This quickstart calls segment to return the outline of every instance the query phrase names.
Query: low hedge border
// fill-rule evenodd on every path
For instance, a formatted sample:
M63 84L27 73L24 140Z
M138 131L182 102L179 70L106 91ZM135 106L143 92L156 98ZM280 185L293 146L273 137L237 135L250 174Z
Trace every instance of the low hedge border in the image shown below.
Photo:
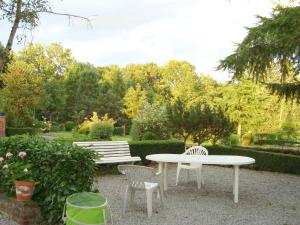
M239 148L247 150L252 150L266 152L280 153L285 154L300 155L300 149L298 146L298 149L293 149L286 147L280 146L282 147L275 147L267 146L269 147L259 146L239 146Z
M256 161L256 163L245 167L252 169L258 170L262 170L266 171L287 173L300 175L300 155L295 155L283 153L267 152L267 150L257 150L249 149L241 147L231 147L221 146L215 145L217 146L205 146L209 151L209 155L235 155L253 157ZM184 143L179 141L174 140L170 140L162 141L156 140L158 141L133 141L129 142L131 154L133 156L139 156L142 160L142 164L147 164L150 162L144 158L151 154L160 154L164 153L175 154L180 154L184 152Z
M24 134L35 135L38 133L38 129L30 127L19 128L15 127L8 127L7 126L6 131L7 136L22 135Z
M165 153L172 154L180 154L184 152L184 143L179 141L169 140L164 141L160 140L156 141L133 141L129 142L131 154L133 156L137 156L141 157L142 161L142 163L147 164L150 162L144 158L147 157L145 156L152 154L161 154Z
M296 155L292 155L280 153L267 152L263 151L250 150L241 148L236 148L221 146L205 146L208 150L210 155L232 155L247 156L255 159L256 160L255 164L247 166L246 167L251 169L268 171L277 172L287 173L300 175L300 156Z

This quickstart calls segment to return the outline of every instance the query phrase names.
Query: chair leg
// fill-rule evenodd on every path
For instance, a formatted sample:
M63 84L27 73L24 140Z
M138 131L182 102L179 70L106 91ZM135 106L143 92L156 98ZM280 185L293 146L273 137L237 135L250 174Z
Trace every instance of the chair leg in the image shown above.
M152 196L153 190L151 189L146 189L146 193L147 207L148 218L151 218L152 214Z
M178 184L180 171L181 170L180 166L177 166L176 180L176 187Z
M190 181L190 176L189 169L187 169L186 183L188 183L189 179Z
M204 184L204 179L202 165L201 167L201 182L203 186Z
M158 190L158 192L160 196L160 199L162 207L164 207L164 198L163 200L164 196L163 198L163 192L161 187L159 185Z
M130 191L131 193L131 187L128 185L126 188L126 190L124 196L124 200L122 214L124 215L125 214L128 201L128 195Z
M135 189L131 188L130 197L130 205L132 205L134 200L135 193Z
M196 172L197 182L197 186L199 190L201 187L201 169L200 168L195 170Z

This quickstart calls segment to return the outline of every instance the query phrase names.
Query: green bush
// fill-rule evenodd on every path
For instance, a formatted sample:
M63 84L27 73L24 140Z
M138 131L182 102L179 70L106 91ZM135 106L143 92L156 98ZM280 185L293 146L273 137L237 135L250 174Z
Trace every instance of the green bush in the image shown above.
M262 147L262 148L255 146L248 146L250 147L243 146L238 147L241 148L248 150L254 150L258 151L267 152L280 153L287 154L300 155L299 147L298 149L277 148L271 147Z
M137 141L141 140L141 139L140 135L141 137L140 131L136 123L133 123L130 130L130 135L133 141Z
M274 153L254 150L250 150L243 148L233 148L221 146L206 146L208 150L210 155L232 155L247 156L255 159L256 163L246 167L251 168L258 170L287 173L296 174L300 174L300 156L296 155L292 155L279 153Z
M30 127L17 128L15 127L7 127L6 130L6 135L9 136L20 135L24 134L35 135L38 133L38 129L37 129Z
M90 124L84 123L86 124L81 124L78 129L78 133L81 134L88 134L90 130Z
M74 129L76 125L73 121L67 121L65 124L65 130L68 131L72 131L73 127Z
M131 136L132 136L133 140L141 140L146 132L150 132L153 133L162 140L166 140L170 138L170 132L167 125L167 116L165 110L159 107L145 103L144 107L133 121L133 123L131 129L134 130L130 132Z
M59 125L52 125L50 131L52 132L56 132L61 131L61 129Z
M283 140L258 140L254 142L254 144L259 145L271 145L286 146L290 146L299 145L300 143L299 141L295 141Z
M160 137L156 134L152 132L148 131L144 133L142 137L142 140L160 140Z
M125 127L123 126L121 127L114 127L113 135L120 136L124 136L125 134Z
M112 123L108 121L97 121L92 123L91 122L90 128L90 132L89 134L90 138L95 139L111 139L111 138L113 134L114 127Z
M3 156L8 150L17 155L20 150L26 151L28 159L32 165L32 171L36 182L37 182L33 198L40 206L43 219L40 224L47 224L51 225L61 223L61 216L66 197L76 192L91 191L91 187L93 182L93 177L95 173L94 153L91 151L82 149L71 144L53 142L41 138L25 136L13 136L15 137L0 138L0 155ZM1 180L1 190L8 194L14 194L14 188L13 179L5 180L0 172Z
M253 134L250 132L247 133L242 136L242 145L247 146L249 146L252 142L253 144Z
M180 154L184 152L184 143L179 141L167 140L162 140L158 141L135 141L129 142L131 154L133 156L137 156L141 157L143 163L147 164L149 161L145 159L146 156L152 154L168 153L171 154Z
M256 133L254 137L255 137L256 140L268 140L266 139L271 140L276 140L278 135L279 134L273 133Z
M240 139L239 135L233 134L232 134L227 138L226 138L224 142L226 146L227 145L232 146L236 146L240 145Z
M65 131L65 125L66 124L63 123L59 124L60 131Z

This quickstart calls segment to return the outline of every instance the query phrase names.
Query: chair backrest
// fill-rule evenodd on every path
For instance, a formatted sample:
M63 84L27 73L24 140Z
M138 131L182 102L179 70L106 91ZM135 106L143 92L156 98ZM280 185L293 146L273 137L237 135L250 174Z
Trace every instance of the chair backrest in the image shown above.
M182 154L191 155L208 155L208 151L205 147L201 146L194 146L189 148Z
M136 188L144 188L145 186L145 182L151 182L151 179L155 177L156 172L155 169L149 167L133 165L118 165L118 170L128 178L128 184Z

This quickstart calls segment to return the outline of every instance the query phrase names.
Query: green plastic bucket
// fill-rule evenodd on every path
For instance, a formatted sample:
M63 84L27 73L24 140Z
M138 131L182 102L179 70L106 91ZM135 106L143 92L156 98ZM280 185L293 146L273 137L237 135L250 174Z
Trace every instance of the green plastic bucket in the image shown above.
M109 214L108 206L106 198L96 193L88 192L84 192L80 193L77 193L70 196L66 199L65 213L66 213L65 221L67 225L99 225L106 224L107 218Z

